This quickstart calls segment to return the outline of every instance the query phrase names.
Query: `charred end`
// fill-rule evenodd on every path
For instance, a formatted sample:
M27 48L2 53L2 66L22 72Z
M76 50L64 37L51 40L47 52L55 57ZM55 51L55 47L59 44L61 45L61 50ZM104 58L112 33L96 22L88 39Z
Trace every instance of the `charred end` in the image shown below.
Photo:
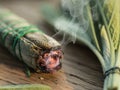
M38 61L37 60L38 68L41 70L39 71L45 72L52 73L59 70L59 68L60 70L62 66L61 62L62 56L63 58L63 53L60 47L55 47L57 48L53 48L49 50L45 50L44 54L43 52L41 56L40 54Z

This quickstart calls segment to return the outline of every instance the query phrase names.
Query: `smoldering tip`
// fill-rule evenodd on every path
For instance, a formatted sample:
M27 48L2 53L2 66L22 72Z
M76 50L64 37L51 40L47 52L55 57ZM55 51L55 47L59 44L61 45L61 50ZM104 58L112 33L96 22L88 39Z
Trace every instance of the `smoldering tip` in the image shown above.
M61 49L55 49L51 50L49 52L45 52L44 54L39 57L38 61L38 65L39 69L43 72L47 72L52 73L58 71L60 68L61 70L62 65L61 60L63 57L63 53Z

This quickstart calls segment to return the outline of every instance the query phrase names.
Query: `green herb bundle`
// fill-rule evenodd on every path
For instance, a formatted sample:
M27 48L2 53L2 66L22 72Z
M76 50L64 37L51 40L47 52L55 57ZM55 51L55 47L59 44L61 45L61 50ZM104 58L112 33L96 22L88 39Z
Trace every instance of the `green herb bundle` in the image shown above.
M57 10L51 6L47 4L42 6L42 9L41 9L46 21L47 21L52 25L58 30L67 34L83 43L91 49L98 58L102 66L104 75L105 76L104 85L104 90L120 90L120 8L119 6L120 0L62 0L62 10Z
M4 86L0 86L0 90L51 90L51 88L49 86L37 84L26 84L24 85L10 85Z

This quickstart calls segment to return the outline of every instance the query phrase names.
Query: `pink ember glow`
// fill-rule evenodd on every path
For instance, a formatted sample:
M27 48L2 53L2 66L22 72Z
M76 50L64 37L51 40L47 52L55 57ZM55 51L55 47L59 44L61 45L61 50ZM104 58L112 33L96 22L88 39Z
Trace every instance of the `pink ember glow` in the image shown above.
M40 66L45 66L47 71L52 72L56 71L57 70L61 68L57 66L61 65L60 64L60 60L62 59L63 55L62 51L60 50L53 50L51 51L46 53L41 57L39 58L39 62ZM57 69L57 67L58 67L58 68Z

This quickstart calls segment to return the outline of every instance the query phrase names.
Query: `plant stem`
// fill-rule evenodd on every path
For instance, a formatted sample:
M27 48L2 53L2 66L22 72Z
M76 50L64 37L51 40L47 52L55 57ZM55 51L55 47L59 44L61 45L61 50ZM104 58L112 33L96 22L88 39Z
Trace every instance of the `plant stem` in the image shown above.
M102 90L120 90L120 74L118 73L114 73L112 74L111 74L105 78L104 83L104 89Z
M92 34L94 41L95 44L98 50L101 51L100 46L98 42L98 41L95 30L94 25L92 18L91 11L90 10L90 6L88 4L87 9L88 14L90 25Z

